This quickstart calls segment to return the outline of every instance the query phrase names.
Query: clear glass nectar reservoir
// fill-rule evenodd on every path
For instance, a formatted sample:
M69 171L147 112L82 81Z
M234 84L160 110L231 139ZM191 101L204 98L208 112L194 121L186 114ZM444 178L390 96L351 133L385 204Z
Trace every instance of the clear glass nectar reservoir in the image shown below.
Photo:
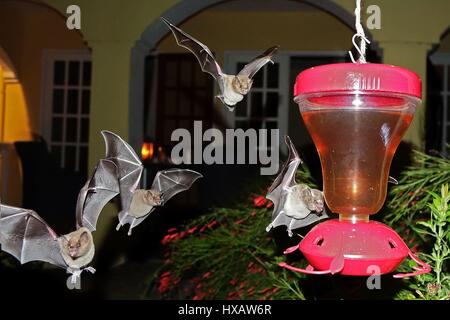
M415 108L420 102L420 79L413 73L404 69L385 65L363 64L335 64L308 69L297 77L295 101L299 104L301 115L318 151L321 161L324 185L323 187L325 200L329 208L335 213L340 214L342 220L367 220L369 215L378 212L385 201L390 167L393 156L404 134L412 121Z

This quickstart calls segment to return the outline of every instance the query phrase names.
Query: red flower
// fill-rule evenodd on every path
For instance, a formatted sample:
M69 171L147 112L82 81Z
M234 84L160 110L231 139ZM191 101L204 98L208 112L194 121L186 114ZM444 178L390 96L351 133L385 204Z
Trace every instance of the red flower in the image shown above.
M209 278L212 273L210 272L205 272L207 273L203 274L202 278L205 279Z
M170 233L177 231L177 228L170 228L170 230L169 228L167 232Z
M250 216L254 217L254 215L255 217L257 213L256 212L256 211L252 211L250 214Z
M160 294L163 294L169 290L169 288L171 281L171 273L168 271L167 271L162 274L161 273L160 279L159 290Z
M188 234L192 234L193 233L197 230L197 226L195 226L191 228L187 231Z
M242 219L237 220L233 223L237 224L241 224L245 219L244 218Z
M253 203L255 207L261 207L265 205L266 205L267 201L267 199L266 198L262 196L259 196L253 199Z
M217 225L219 223L215 220L212 221L212 222L207 225L207 227L211 229L213 227Z
M266 208L270 208L273 207L274 203L273 205L273 202L269 201L271 202L268 202L268 205L267 203Z
M262 294L266 293L270 290L272 289L270 288L265 288L261 290L260 289L259 293Z

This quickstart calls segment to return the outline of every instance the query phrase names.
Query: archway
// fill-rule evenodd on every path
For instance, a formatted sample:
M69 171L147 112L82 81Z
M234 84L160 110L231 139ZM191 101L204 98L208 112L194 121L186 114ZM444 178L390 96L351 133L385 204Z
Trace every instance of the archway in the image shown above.
M132 50L131 56L130 81L130 97L129 104L130 112L129 139L132 145L137 148L142 145L143 133L144 95L144 84L145 58L153 49L169 32L167 28L158 20L151 23L144 31ZM173 23L178 24L203 11L220 4L234 1L232 0L194 0L187 3L182 1L177 4L162 14L165 17ZM299 2L316 8L330 14L335 17L345 25L354 30L354 18L353 14L331 0L324 0L322 1L308 0L303 1L293 0L290 2ZM377 44L372 41L371 46L374 50L378 51ZM370 32L366 32L369 39L373 39Z

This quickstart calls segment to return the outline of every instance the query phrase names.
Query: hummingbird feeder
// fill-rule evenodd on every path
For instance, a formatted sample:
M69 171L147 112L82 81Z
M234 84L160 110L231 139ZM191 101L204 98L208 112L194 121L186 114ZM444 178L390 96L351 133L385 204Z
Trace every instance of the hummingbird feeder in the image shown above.
M312 138L320 157L324 184L323 188L324 198L330 210L339 215L339 219L328 220L315 226L297 246L287 249L285 254L300 250L309 262L309 266L304 269L294 267L284 263L279 265L292 270L310 274L336 274L360 276L391 273L408 256L417 263L412 273L398 274L393 277L407 277L430 272L432 268L415 256L397 233L387 225L368 219L382 208L386 197L390 165L396 150L402 138L412 121L415 110L421 102L421 80L415 73L400 67L383 64L366 63L363 54L358 62L325 65L311 68L300 73L297 77L294 89L295 101L298 105L304 122ZM369 42L363 35L357 33L362 39L360 52L364 53L365 42Z

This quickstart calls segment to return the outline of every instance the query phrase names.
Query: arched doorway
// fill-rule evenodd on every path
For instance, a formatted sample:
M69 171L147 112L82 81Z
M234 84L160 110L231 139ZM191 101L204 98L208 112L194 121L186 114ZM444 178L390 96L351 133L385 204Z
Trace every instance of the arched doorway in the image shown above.
M130 117L129 134L130 142L136 147L141 146L144 129L142 119L145 113L144 108L146 94L144 86L146 65L145 60L148 55L169 32L167 28L158 20L150 24L144 31L132 50L131 65L130 90ZM219 0L195 0L188 3L180 2L165 12L163 16L175 24L179 24L203 12L227 3L237 2L242 3L247 1ZM300 4L304 6L312 7L317 10L331 15L350 30L354 30L354 18L353 14L331 0L317 1L312 0L302 1L293 0L289 1L279 1L276 3L291 3L291 5ZM372 41L371 46L372 50L378 51L377 44ZM351 48L351 40L349 36L348 41L348 49ZM372 39L370 32L367 32L368 39ZM156 119L154 114L149 116Z

